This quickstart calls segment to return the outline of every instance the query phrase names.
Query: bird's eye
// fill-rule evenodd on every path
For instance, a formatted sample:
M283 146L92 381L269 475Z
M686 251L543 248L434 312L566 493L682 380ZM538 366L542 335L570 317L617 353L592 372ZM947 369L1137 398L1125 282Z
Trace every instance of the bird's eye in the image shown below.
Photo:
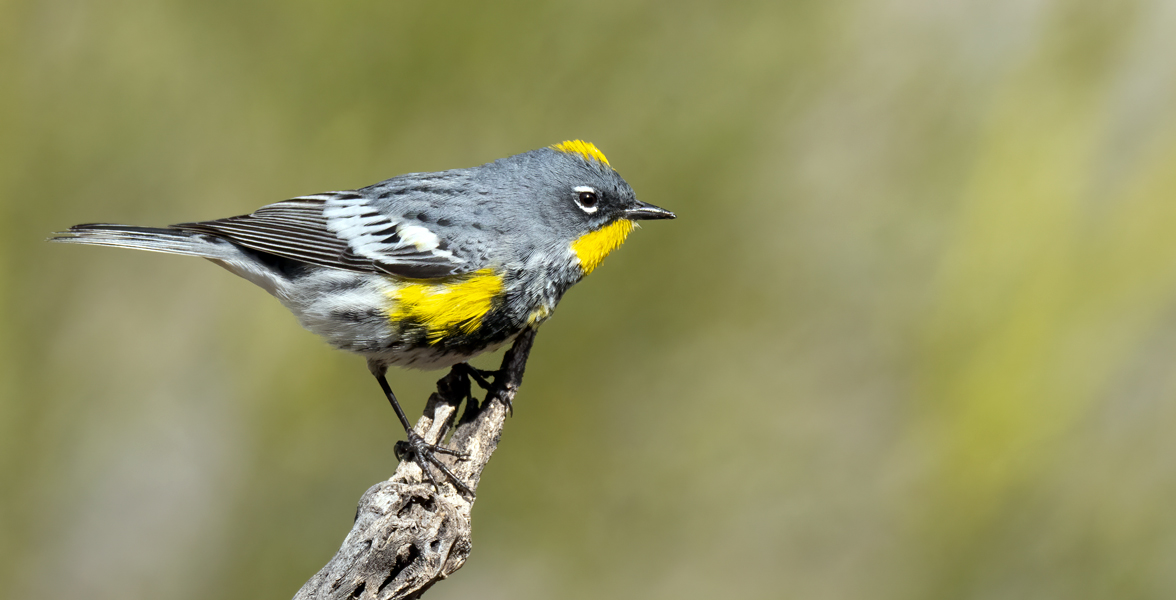
M574 189L577 193L576 201L581 209L588 213L592 213L596 211L599 199L597 192L593 189L586 186L581 186Z

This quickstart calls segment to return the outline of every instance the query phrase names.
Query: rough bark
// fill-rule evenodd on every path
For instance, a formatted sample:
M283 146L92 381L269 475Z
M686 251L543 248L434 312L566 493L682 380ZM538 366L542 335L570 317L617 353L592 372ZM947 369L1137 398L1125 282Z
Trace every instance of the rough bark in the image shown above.
M361 497L353 526L335 557L301 588L294 600L356 599L361 600L416 598L438 581L462 567L471 550L471 510L475 497L463 497L439 471L434 472L441 489L436 493L416 460L401 461L393 477L372 487ZM437 443L453 430L449 447L468 454L468 459L459 460L446 456L440 459L475 492L483 469L498 445L506 414L522 380L525 365L535 334L535 329L525 329L504 356L501 370L482 403L472 397L468 376L456 368L438 382L438 391L432 395L414 429L429 443ZM468 402L459 420L454 418L462 399Z

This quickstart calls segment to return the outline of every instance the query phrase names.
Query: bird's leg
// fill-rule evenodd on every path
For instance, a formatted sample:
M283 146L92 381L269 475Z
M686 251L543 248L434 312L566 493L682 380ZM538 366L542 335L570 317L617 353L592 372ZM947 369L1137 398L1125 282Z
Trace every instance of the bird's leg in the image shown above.
M472 497L474 492L434 455L438 453L450 455L467 460L467 454L427 442L413 429L386 379L385 373L386 369L380 366L369 365L373 374L376 378L405 430L407 441L397 443L396 448L397 458L401 460L409 456L415 457L419 465L439 493L440 488L430 468L430 464L436 467L449 478L460 492Z

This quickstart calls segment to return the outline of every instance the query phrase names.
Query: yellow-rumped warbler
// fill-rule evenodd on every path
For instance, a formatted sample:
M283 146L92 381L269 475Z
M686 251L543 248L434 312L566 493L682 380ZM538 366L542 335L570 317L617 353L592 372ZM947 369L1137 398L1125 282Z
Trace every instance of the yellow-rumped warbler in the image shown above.
M637 200L633 191L594 145L575 139L471 168L402 175L359 190L308 195L267 205L248 215L155 228L105 224L76 225L50 241L111 246L204 257L266 290L296 315L302 325L338 348L363 355L407 433L409 448L431 480L428 462L440 467L463 492L470 492L432 453L453 451L427 444L414 432L385 377L389 365L431 369L449 367L504 345L525 328L547 319L563 294L624 242L637 220L675 218L673 213Z

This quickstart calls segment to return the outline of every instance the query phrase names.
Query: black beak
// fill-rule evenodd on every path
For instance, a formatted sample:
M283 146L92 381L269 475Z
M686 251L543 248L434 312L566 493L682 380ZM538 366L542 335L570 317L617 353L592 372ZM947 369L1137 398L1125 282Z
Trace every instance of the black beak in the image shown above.
M643 220L672 219L677 218L675 214L669 211L637 200L635 205L625 211L626 218L633 220Z

